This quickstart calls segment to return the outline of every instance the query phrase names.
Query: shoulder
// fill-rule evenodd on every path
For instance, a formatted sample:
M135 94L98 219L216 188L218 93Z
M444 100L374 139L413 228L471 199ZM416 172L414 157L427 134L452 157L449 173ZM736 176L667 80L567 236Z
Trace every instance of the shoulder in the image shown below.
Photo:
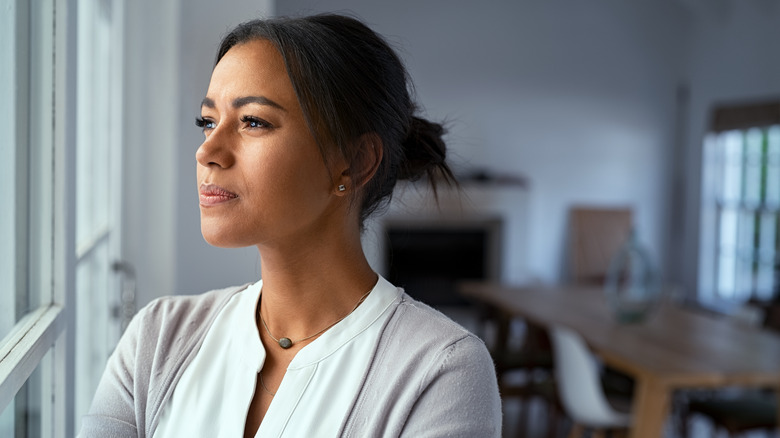
M361 393L344 428L345 436L366 436L381 432L396 436L445 436L462 437L477 436L494 437L500 435L501 409L493 361L483 341L440 312L406 295L402 294L384 328Z
M238 286L233 286L225 288L213 290L203 293L191 295L180 295L164 296L153 300L144 308L148 313L155 314L177 314L183 312L207 312L215 306L227 301L233 296L246 288L248 284Z
M216 290L197 295L180 295L157 298L141 309L131 322L117 347L116 354L131 354L140 358L136 363L137 371L147 367L175 368L179 364L179 360L187 356L198 347L213 321L229 299L247 287L245 285Z
M193 313L208 313L226 302L233 296L247 287L247 285L241 285L215 290L195 295L178 295L161 297L153 300L139 312L139 316L144 317L171 317L176 316L180 317L184 314Z
M388 330L384 331L386 336L401 337L414 341L406 345L411 348L430 351L449 348L456 344L463 349L486 349L483 341L439 311L411 297L403 292L397 307L388 324Z
M403 294L398 306L383 335L386 339L380 353L386 356L385 360L392 360L399 370L404 370L410 375L415 375L415 380L419 383L418 391L426 391L444 374L454 374L461 375L462 387L468 386L465 382L477 380L489 388L495 387L495 367L491 356L483 340L470 332L436 309ZM453 388L440 388L448 391Z
M229 300L247 286L243 285L216 290L196 295L185 295L167 296L155 299L139 311L127 331L135 330L137 336L144 339L142 348L168 352L186 346L189 342L181 342L186 339L197 339L207 331L210 323Z

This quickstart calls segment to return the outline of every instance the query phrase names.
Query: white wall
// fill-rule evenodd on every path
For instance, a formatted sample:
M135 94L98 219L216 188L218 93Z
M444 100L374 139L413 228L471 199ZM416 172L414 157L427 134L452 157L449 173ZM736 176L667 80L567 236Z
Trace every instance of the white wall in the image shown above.
M746 102L755 99L780 98L780 3L774 1L748 0L744 1L717 1L712 4L700 1L692 2L697 13L692 24L689 56L686 68L690 94L688 125L688 134L684 141L683 155L686 161L686 174L685 209L679 213L684 215L684 244L680 261L680 276L690 290L697 287L700 240L699 196L700 192L702 139L710 121L712 105ZM706 260L701 260L702 266L706 269ZM707 295L707 290L701 290L702 295Z
M640 235L657 258L666 248L669 159L674 141L675 91L678 83L689 15L684 7L677 1L633 2L610 0L575 2L561 0L481 2L443 0L386 2L353 0L284 0L277 3L277 13L281 15L326 11L352 11L398 45L416 84L419 100L431 118L450 120L449 144L456 163L462 168L477 167L529 177L531 184L528 206L528 246L514 250L524 252L531 275L548 283L565 279L563 269L568 208L574 204L629 205L635 208Z

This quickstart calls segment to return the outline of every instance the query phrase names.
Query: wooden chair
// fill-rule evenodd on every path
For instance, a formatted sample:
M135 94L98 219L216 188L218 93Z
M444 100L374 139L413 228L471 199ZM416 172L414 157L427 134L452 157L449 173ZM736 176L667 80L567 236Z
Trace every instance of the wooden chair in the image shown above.
M632 210L628 208L603 208L575 207L570 210L570 272L572 281L576 284L603 284L608 268L613 257L628 238L633 225L633 217Z
M517 437L527 437L529 418L529 405L532 400L541 400L545 403L548 415L547 436L551 438L556 436L558 419L562 410L557 399L553 374L552 348L546 332L537 326L530 324L526 324L522 345L518 347L512 345L510 333L514 319L501 309L484 302L472 301L472 305L478 309L484 323L492 325L495 332L492 341L488 345L495 364L501 399L520 399L521 409L515 428ZM515 373L523 373L523 379L511 379Z

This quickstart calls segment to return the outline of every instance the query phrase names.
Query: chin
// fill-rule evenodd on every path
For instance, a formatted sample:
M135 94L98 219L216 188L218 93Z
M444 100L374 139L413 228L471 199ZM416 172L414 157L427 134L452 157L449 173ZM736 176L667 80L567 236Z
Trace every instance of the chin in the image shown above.
M214 246L218 248L244 248L251 245L241 242L236 242L230 239L225 239L218 236L210 235L203 233L203 238L209 245Z
M222 248L238 248L251 246L239 238L238 240L234 234L226 231L224 227L218 227L206 226L202 224L201 227L201 233L205 241L212 246Z

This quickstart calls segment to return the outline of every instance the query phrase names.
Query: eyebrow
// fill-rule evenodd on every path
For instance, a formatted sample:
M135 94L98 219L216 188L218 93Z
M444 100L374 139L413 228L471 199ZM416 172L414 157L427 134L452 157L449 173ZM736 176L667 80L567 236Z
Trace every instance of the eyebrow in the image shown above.
M244 97L240 97L233 100L232 105L235 108L239 108L252 103L256 103L262 105L270 106L281 110L286 111L284 107L272 100L263 96L246 96ZM202 100L201 107L205 107L214 109L216 106L215 101L207 97Z

